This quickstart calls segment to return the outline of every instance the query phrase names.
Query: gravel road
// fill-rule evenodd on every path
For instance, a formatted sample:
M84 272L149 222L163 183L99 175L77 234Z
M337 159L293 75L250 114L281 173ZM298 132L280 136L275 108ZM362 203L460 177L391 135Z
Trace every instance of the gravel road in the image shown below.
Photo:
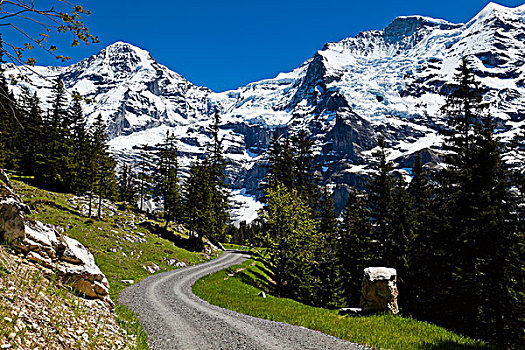
M315 349L365 349L365 347L314 331L299 327L252 317L214 306L200 299L191 292L191 285L201 277L233 265L242 263L249 256L240 252L226 251L221 257L203 264L176 270L149 277L136 284L125 289L120 296L120 302L128 306L138 314L140 321L148 335L151 348L157 350L179 349L183 350L202 349L241 349L274 350L294 349L298 350Z

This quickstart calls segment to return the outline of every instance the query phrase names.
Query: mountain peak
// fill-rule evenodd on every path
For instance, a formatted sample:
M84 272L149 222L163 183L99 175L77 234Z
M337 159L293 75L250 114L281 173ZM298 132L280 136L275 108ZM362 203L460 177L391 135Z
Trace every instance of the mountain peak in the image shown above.
M384 36L390 40L397 41L403 37L412 35L421 28L438 28L443 30L455 28L461 25L451 23L445 20L416 15L412 16L401 16L394 19L384 30Z
M95 55L76 64L84 68L82 69L97 67L96 70L103 70L127 73L131 73L143 67L150 67L155 61L149 52L131 44L122 41L118 41L101 50Z
M473 22L479 20L480 20L500 14L511 15L525 15L525 5L518 6L513 8L512 7L508 7L498 4L494 2L490 2L469 22Z

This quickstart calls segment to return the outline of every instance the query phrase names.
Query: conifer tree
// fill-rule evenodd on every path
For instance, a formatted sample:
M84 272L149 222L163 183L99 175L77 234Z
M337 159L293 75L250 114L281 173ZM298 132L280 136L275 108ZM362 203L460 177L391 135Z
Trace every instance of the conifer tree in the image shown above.
M69 188L73 193L83 194L87 192L89 188L89 183L85 175L89 172L89 168L88 161L91 153L87 131L87 124L86 119L83 114L81 103L79 99L74 99L69 113L70 125L70 152L71 166L68 170Z
M337 219L334 204L331 194L327 187L324 187L321 199L319 211L319 225L318 230L319 244L314 249L314 259L312 272L312 276L314 280L313 288L314 294L313 298L318 306L324 307L337 305L338 299L337 292L335 287L338 281L337 270L337 262L336 245L338 229L337 224Z
M516 233L510 215L512 211L512 199L509 195L509 178L501 158L502 149L494 134L494 123L490 115L484 112L487 106L483 101L483 94L465 58L456 79L457 83L443 108L448 118L448 127L445 131L445 148L450 151L445 158L446 166L440 174L439 180L443 189L440 194L443 205L443 217L447 222L443 238L449 264L442 266L448 273L450 290L443 290L447 305L452 305L447 321L455 327L479 336L490 334L501 343L509 342L508 333L516 324L515 315L510 311L516 308L517 304L510 306L516 298L517 287L515 282L519 272L515 269L517 252Z
M435 294L431 292L435 287L436 274L441 263L441 259L436 244L439 239L438 229L441 219L435 215L435 209L432 204L433 194L433 189L430 183L430 175L423 167L420 154L417 153L412 172L413 176L407 190L411 200L411 213L413 221L412 227L413 231L413 241L409 248L408 261L408 269L404 280L406 286L403 299L403 307L423 318L428 318L435 310L436 303Z
M92 202L94 193L98 196L98 205L97 216L101 218L102 198L114 198L116 191L115 160L109 154L106 142L108 137L106 129L106 125L100 113L92 126L90 132L90 136L91 156L88 161L89 167L89 175L91 186L89 193L89 215L91 218L92 212Z
M386 142L381 135L378 139L379 150L375 153L376 159L374 166L375 174L371 180L369 186L368 204L370 209L372 222L372 230L374 236L378 242L377 254L381 260L382 264L393 267L394 258L392 248L394 243L393 228L394 209L395 207L393 194L394 186L394 179L391 173L392 165L386 158Z
M374 265L377 261L377 242L373 239L371 235L370 212L367 206L367 202L365 194L357 192L354 188L350 189L346 205L342 214L343 220L338 233L339 239L337 243L337 253L338 271L340 278L341 299L344 304L349 305L358 305L361 292L361 284L363 268Z
M17 166L17 158L16 141L23 127L17 117L17 107L15 99L13 95L9 89L8 84L3 73L5 69L1 65L3 62L1 53L0 56L0 167L10 168L12 169Z
M136 166L138 170L137 178L138 180L138 189L139 201L138 206L140 211L144 211L144 203L147 197L151 195L152 191L152 179L151 172L152 172L150 160L150 155L148 151L148 147L145 145L140 146L139 160Z
M212 215L211 204L212 193L209 168L203 160L193 163L189 170L189 174L184 183L183 188L183 219L190 233L190 237L195 239L200 237L208 232L208 225Z
M42 112L40 106L40 101L36 93L31 95L28 90L22 94L23 103L21 100L21 112L24 116L24 126L23 135L20 141L20 157L21 155L20 169L25 175L33 176L41 172L39 165L42 161L42 153L45 146L44 128L42 116Z
M51 107L46 118L45 123L46 133L44 134L45 138L45 147L40 162L41 173L37 174L36 179L38 184L58 190L65 190L67 170L71 165L71 160L66 156L70 153L69 149L70 145L68 137L69 132L67 128L66 91L61 76L58 76L52 88L49 103Z
M293 173L295 177L293 184L302 198L308 203L309 203L314 210L318 210L321 193L317 184L319 180L318 176L316 174L317 167L314 165L315 161L313 153L314 140L303 128L292 137L292 143L293 165L295 169Z
M208 146L208 156L203 163L208 167L207 173L208 177L203 178L210 182L208 186L210 191L210 198L208 219L208 235L211 240L217 242L223 239L229 218L229 209L228 188L225 179L226 163L222 152L222 141L219 136L220 122L221 122L219 113L215 112L212 125L209 130L212 137L212 141Z
M120 171L118 181L119 200L123 202L132 207L136 208L137 200L137 180L134 171L133 167L124 162L120 165Z
M156 182L158 190L163 197L164 209L164 217L167 227L170 221L174 221L176 217L180 214L180 187L178 181L178 172L177 149L175 136L167 132L166 137L161 144L157 145L158 149L157 154L158 163L156 172L157 176Z
M270 187L279 182L281 183L289 189L295 188L295 182L296 176L295 172L296 168L290 143L289 137L285 137L281 140L277 132L274 131L269 149L268 164L266 165L267 171L262 189L266 190Z

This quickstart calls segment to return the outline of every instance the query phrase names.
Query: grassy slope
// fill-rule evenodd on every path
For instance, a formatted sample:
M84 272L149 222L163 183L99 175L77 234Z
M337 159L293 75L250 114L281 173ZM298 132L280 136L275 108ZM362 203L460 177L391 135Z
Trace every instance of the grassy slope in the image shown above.
M173 243L160 237L137 225L128 225L132 222L138 223L141 219L128 212L119 211L117 215L103 220L89 219L80 215L77 210L69 205L68 200L72 195L51 192L32 187L18 181L14 181L15 190L32 209L33 213L29 216L46 223L60 226L65 229L65 234L76 239L87 247L93 254L97 264L106 276L110 284L110 294L116 305L116 314L122 327L138 337L138 349L148 349L146 334L142 330L135 315L129 310L123 306L118 304L118 295L127 285L120 280L133 280L137 282L151 274L142 267L155 264L160 267L160 272L176 268L167 264L166 259L175 259L190 265L201 263L205 260L204 254L191 252L178 247ZM143 236L146 242L130 242L125 237L140 237L136 232Z
M199 297L213 304L242 313L270 320L288 323L316 330L357 343L370 345L375 348L396 349L479 349L489 348L482 343L457 335L440 327L408 318L384 315L360 317L341 316L334 310L330 310L308 306L290 299L276 298L270 295L266 298L256 297L260 290L268 290L270 271L259 261L249 260L242 265L236 266L205 277L200 280L194 285L193 290ZM235 273L235 277L228 277L228 273Z

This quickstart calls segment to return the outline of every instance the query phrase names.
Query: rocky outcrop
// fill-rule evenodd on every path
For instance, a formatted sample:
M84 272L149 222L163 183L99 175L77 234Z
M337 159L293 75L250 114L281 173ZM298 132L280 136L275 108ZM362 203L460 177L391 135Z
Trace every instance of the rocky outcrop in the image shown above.
M24 213L29 213L28 207L22 203L18 196L13 192L11 183L7 175L4 170L0 169L0 242L11 244L21 240L24 238Z
M24 214L28 209L7 185L6 181L2 181L0 204L0 239L11 244L19 251L24 254L26 259L37 263L58 273L59 278L87 297L100 299L114 306L109 296L109 284L105 276L96 264L93 255L79 242L60 233L58 228L51 225L46 225L38 221L31 221L26 219Z
M4 196L0 197L0 241L11 244L21 240L25 238L24 223L24 218L23 214L25 206L14 197L12 196Z
M385 311L394 314L398 314L399 310L397 302L398 293L397 286L397 273L395 269L383 267L369 267L364 270L364 276L362 282L362 293L360 305L364 313L375 312L381 312Z

